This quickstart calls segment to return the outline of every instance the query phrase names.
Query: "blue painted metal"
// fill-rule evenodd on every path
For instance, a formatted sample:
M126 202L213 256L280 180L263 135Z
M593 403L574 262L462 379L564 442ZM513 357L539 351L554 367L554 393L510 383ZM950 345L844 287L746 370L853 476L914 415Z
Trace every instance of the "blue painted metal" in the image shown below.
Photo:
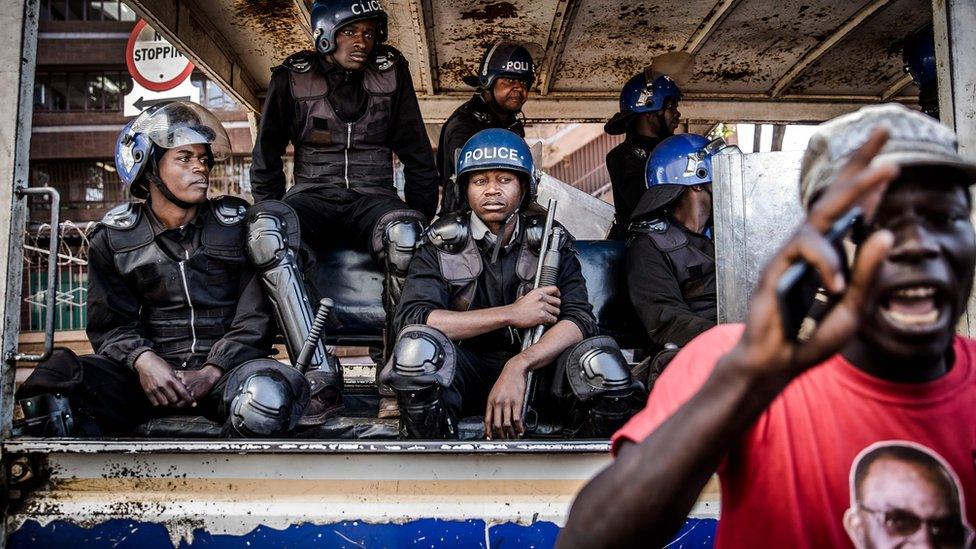
M280 530L260 526L245 535L212 534L201 529L195 530L192 543L181 539L179 548L249 548L268 547L339 548L405 547L416 548L533 548L544 549L552 547L560 528L551 522L538 522L528 525L509 523L489 526L482 520L449 521L430 519L421 519L400 524L389 523L377 524L349 521L326 525L301 524ZM44 526L32 520L26 522L7 539L11 549L47 547L82 547L94 549L169 549L173 548L167 528L162 524L121 519L113 519L87 527L63 521L54 521ZM668 548L687 548L712 547L717 523L715 519L689 519Z

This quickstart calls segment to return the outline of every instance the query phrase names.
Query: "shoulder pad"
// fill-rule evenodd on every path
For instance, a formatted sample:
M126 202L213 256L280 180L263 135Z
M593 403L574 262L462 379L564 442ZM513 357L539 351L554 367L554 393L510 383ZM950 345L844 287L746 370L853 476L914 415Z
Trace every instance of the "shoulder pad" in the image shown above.
M374 69L381 72L385 72L393 68L403 58L401 53L397 49L387 45L382 44L376 46L372 62L371 62Z
M488 114L482 111L473 109L469 112L476 120L483 124L490 124L492 121L492 117Z
M129 202L115 207L106 213L100 224L116 230L127 230L131 229L137 225L142 213L143 204L136 202Z
M540 215L526 215L523 220L525 233L526 242L530 249L534 253L539 253L542 243L545 224L545 217Z
M482 124L487 125L491 123L492 119L491 115L479 108L478 101L472 99L464 103L458 108L458 112L466 114L474 118L478 122Z
M636 144L630 144L629 148L632 154L642 159L647 159L649 153L645 149Z
M216 219L221 224L225 226L234 226L240 224L245 218L249 203L241 198L233 196L223 196L211 199L212 208Z
M465 213L455 213L442 216L429 226L425 232L424 240L431 243L436 249L449 253L457 253L464 247L469 236L468 217Z
M294 54L285 59L281 64L273 68L273 71L279 68L285 68L294 72L301 73L305 73L311 71L314 65L316 58L316 52L306 50Z
M632 222L627 232L644 234L659 233L665 233L671 225L666 219L656 218L656 219L636 221Z

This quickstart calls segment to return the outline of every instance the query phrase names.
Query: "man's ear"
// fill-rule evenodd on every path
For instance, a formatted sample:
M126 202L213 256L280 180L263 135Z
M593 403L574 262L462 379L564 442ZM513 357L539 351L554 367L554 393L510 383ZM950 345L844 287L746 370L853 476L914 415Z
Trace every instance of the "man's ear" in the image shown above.
M865 547L865 526L861 516L857 511L855 505L846 510L843 519L844 528L853 543L857 549L861 549Z

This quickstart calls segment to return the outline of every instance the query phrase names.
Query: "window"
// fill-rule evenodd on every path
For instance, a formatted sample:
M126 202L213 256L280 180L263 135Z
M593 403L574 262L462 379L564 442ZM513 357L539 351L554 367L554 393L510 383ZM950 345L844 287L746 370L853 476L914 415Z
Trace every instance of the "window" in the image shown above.
M35 111L45 112L82 111L113 112L122 111L123 96L132 88L132 78L125 71L86 71L54 72L38 71L35 78L34 107Z
M29 179L31 187L42 186L51 186L58 190L61 195L62 205L61 216L63 220L77 223L100 220L109 209L127 200L127 195L120 182L116 172L114 160L110 158L94 160L56 160L31 162ZM37 200L31 202L29 218L32 223L45 222L49 217L49 205L45 202Z
M230 95L225 92L217 83L212 81L201 73L195 72L191 77L192 84L200 90L200 103L209 109L214 110L237 110L241 108L240 104Z
M112 21L133 22L137 20L135 12L120 0L40 0L40 19L50 21L74 21L78 20L91 21Z

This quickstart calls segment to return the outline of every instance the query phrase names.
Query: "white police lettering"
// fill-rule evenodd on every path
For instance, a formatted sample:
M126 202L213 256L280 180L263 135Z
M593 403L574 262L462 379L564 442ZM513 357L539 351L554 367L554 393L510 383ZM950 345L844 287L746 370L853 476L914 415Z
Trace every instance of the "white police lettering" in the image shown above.
M505 147L484 147L465 152L464 159L463 165L471 161L504 159L518 161L520 157L517 149Z
M529 72L530 68L528 62L524 61L514 61L510 60L504 65L504 70L508 71L517 72Z
M351 10L354 15L360 15L374 11L382 10L379 0L367 0L351 4Z

